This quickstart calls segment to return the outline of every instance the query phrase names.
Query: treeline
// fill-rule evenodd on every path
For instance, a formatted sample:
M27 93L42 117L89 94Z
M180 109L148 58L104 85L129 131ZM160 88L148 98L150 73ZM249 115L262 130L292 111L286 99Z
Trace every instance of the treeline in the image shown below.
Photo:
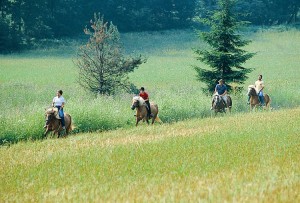
M82 33L83 29L89 22L95 12L100 12L107 21L112 21L118 28L121 32L188 28L193 22L193 18L196 16L204 17L217 6L217 0L134 0L64 0L0 0L0 52L20 50L29 46L33 43L41 39L48 38L70 37ZM239 0L237 6L236 11L242 14L241 18L250 22L255 25L268 25L292 23L299 21L299 16L300 0Z

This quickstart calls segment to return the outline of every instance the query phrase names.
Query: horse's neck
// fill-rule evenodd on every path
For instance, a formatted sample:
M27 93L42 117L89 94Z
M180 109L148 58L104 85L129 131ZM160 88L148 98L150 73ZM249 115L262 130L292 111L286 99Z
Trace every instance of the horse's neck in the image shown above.
M140 111L147 108L145 104L141 104L143 105L139 105L138 108Z
M252 89L251 94L252 97L258 97L258 96L255 89Z

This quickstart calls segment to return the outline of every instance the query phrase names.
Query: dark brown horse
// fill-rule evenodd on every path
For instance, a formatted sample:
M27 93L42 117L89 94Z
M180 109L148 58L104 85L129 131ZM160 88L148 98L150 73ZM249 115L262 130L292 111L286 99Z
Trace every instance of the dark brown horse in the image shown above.
M228 94L227 97L227 103L224 102L220 95L216 94L213 97L213 103L212 108L214 111L216 116L218 112L221 113L226 113L226 108L228 108L228 111L231 112L232 105L232 101L230 96Z
M150 119L147 113L147 109L146 104L142 97L136 96L134 97L133 97L131 109L133 110L136 109L136 126L138 125L139 121L144 120L142 121L146 121L149 125L149 120L152 119L152 124L156 121L161 122L161 121L158 116L158 108L157 104L152 103L152 102L150 103L151 113L153 115Z
M45 117L48 124L46 127L46 129L44 134L45 138L47 134L52 130L54 135L57 134L57 138L59 138L63 129L62 128L61 121L62 120L58 119L58 109L54 107L47 109L45 113ZM66 130L66 136L72 129L72 120L70 115L66 113L64 113L65 124Z
M261 105L259 100L258 95L255 89L254 85L249 85L248 88L248 96L250 96L250 111L251 111L255 108ZM269 95L268 94L264 94L264 98L265 104L266 104L265 109L270 110L271 99Z

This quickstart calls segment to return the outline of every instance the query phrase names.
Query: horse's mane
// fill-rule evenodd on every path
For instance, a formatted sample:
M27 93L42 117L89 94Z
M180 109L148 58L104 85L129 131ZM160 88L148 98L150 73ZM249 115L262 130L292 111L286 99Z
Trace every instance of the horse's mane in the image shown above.
M55 114L55 116L58 112L58 109L55 107L50 107L52 108L48 108L46 111L47 114Z
M140 106L145 104L145 100L141 97L139 96L135 96L134 95L133 100L138 101L139 101L139 104Z

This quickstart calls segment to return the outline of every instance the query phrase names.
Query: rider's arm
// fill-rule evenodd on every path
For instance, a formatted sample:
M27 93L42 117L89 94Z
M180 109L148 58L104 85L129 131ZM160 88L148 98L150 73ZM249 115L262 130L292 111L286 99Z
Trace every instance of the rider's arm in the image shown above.
M149 101L149 96L145 91L145 94L147 98L146 100L145 98L145 101Z
M227 94L227 90L225 90L225 92L220 96L223 96Z
M62 102L61 108L64 108L64 104L66 103Z

